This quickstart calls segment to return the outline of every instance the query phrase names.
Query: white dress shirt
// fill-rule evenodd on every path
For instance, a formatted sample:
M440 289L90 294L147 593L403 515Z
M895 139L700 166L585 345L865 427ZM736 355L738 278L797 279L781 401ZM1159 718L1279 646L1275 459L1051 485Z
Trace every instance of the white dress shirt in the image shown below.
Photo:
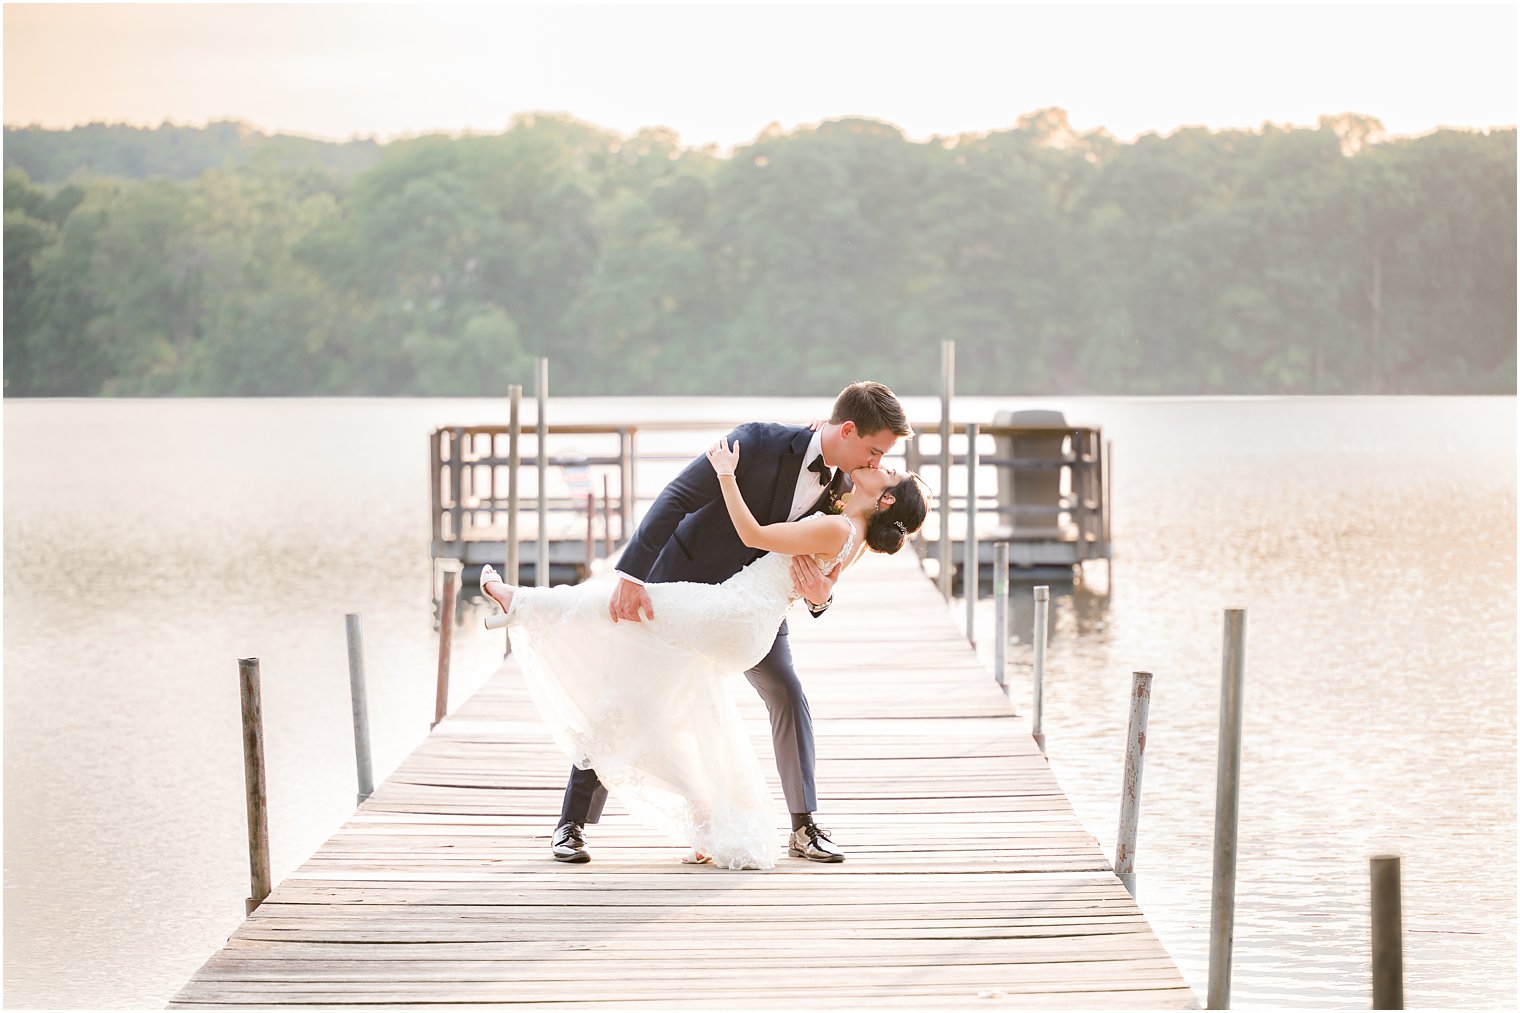
M792 505L788 517L789 522L797 520L812 506L827 487L827 483L808 467L821 453L821 430L815 430L812 434L808 447L803 456ZM640 585L646 583L617 569L616 574L624 579Z
M821 431L815 430L804 455L788 520L793 521L798 520L817 500L827 486L827 482L809 469L809 465L821 454Z

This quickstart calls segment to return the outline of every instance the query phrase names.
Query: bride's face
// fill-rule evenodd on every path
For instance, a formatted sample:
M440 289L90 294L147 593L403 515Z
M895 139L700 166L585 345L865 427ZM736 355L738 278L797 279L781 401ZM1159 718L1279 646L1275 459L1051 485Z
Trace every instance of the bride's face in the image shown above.
M867 497L872 500L877 499L883 491L896 485L900 480L899 473L892 469L885 468L863 467L851 472L850 476L855 494Z

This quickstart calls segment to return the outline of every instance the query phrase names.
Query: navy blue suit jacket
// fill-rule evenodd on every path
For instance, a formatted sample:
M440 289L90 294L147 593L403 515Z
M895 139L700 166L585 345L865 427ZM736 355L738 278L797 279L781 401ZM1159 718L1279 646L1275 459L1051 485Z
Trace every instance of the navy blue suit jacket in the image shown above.
M656 582L688 581L717 585L766 553L743 545L730 519L715 472L704 454L695 458L658 496L620 558L617 570L642 580ZM787 521L804 456L813 434L807 427L754 422L738 426L727 438L741 445L736 477L742 497L761 524ZM844 474L837 471L832 484L807 511L816 513L843 490Z

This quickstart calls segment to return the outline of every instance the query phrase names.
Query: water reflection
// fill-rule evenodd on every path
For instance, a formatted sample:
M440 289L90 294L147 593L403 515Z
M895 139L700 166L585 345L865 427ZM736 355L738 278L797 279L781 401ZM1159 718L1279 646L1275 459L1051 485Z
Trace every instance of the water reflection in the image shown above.
M1107 619L1112 600L1112 563L1092 562L1063 574L1048 572L1033 575L1010 569L1008 596L1008 631L1011 644L1032 644L1035 621L1034 588L1042 585L1049 589L1049 606L1047 610L1047 643L1054 643L1058 638L1101 636L1107 628ZM989 569L984 570L979 600L990 603L993 593L993 583Z

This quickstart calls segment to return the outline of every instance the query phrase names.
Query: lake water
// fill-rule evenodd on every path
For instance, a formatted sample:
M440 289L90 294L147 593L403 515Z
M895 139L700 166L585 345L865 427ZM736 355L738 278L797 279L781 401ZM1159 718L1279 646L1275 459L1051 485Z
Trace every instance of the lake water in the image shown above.
M1154 672L1137 863L1139 902L1201 998L1206 982L1222 609L1249 609L1233 1005L1368 1007L1367 856L1387 851L1403 854L1406 988L1409 1006L1515 1006L1515 399L961 399L956 418L987 421L1000 407L1060 407L1073 422L1100 424L1115 446L1113 574L1054 587L1044 723L1052 766L1084 822L1112 856L1131 670ZM500 421L504 405L480 400L338 400L6 401L4 405L4 1004L29 1007L161 1007L240 922L248 892L236 658L261 657L274 878L288 876L351 812L355 798L343 614L363 615L376 778L386 776L428 732L436 661L428 559L427 432L435 425ZM556 421L807 419L827 412L827 399L555 399ZM454 632L453 700L462 701L498 664L500 641L470 622ZM1027 588L1015 588L1011 696L1027 711L1031 610ZM708 430L643 443L682 453L703 447ZM653 496L672 466L641 466L640 493ZM908 398L912 418L936 421L937 401ZM977 620L989 664L990 603Z

